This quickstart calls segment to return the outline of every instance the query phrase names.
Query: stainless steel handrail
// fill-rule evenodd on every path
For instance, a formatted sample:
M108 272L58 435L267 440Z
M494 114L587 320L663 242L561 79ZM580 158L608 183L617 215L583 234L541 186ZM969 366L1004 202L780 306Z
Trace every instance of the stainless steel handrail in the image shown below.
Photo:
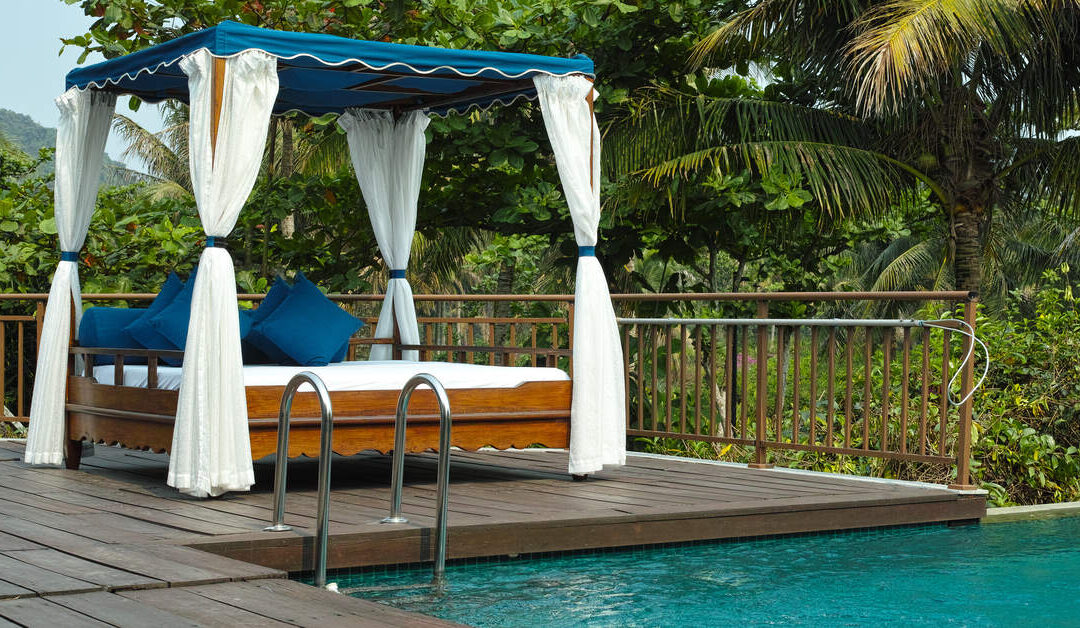
M294 376L287 385L283 394L278 419L278 444L275 468L274 501L274 524L263 529L267 531L285 531L293 529L284 522L289 431L288 425L293 399L300 386L306 383L314 388L319 400L321 413L320 442L315 554L315 586L325 587L327 566L330 481L332 446L333 419L330 395L322 379L308 370Z
M450 438L452 421L448 397L444 387L433 375L422 373L411 378L404 386L399 396L395 419L395 435L392 466L392 490L390 515L382 520L382 523L404 523L408 521L401 513L406 435L407 411L412 392L419 386L425 384L431 388L435 394L438 402L440 414L440 431L437 485L435 560L433 571L433 583L440 584L444 578L446 553L446 535L448 508Z

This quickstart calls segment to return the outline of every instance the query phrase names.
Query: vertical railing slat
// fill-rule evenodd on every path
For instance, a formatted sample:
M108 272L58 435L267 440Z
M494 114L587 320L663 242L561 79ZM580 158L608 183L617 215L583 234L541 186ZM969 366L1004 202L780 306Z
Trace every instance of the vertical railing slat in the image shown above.
M922 332L922 357L921 396L920 415L918 433L920 455L926 455L928 442L927 438L929 403L930 357L931 328L924 328Z
M801 443L800 432L800 428L801 410L800 406L801 372L801 327L795 326L792 332L793 367L792 384L792 443L797 444Z
M742 342L741 364L738 366L741 380L741 396L739 402L740 410L741 432L741 438L748 439L748 410L749 388L748 368L749 352L749 327L744 326L741 328Z
M854 420L853 415L853 368L855 337L856 336L854 328L849 328L846 333L845 360L846 379L845 392L845 407L844 448L851 448L851 434Z
M943 330L943 345L941 374L939 432L939 444L938 455L947 456L947 423L949 407L949 393L951 346L951 331Z
M810 446L817 444L816 431L816 416L817 394L818 372L818 344L819 328L815 326L811 328L810 350L809 348L810 362L810 380L808 404L809 405L808 422L808 443Z
M836 336L836 327L830 327L827 340L828 344L827 353L827 371L828 375L827 388L827 399L826 418L827 424L825 445L830 447L834 445L835 401L835 358Z
M659 369L658 365L660 337L661 327L653 327L652 357L652 392L651 396L652 402L652 429L660 432L660 421L661 417L659 381L658 375Z
M785 351L785 340L784 342L785 330L781 327L775 327L776 338L776 365L774 369L776 376L776 381L774 411L775 415L774 420L775 429L774 440L777 442L783 442L783 403L786 391L783 384L785 377L784 361Z
M701 396L702 369L703 327L699 325L695 327L695 353L694 357L695 371L695 375L693 383L694 391L694 427L693 434L701 435L701 409L702 395ZM713 389L710 384L709 389Z
M634 326L638 344L638 369L637 386L638 402L637 417L639 430L644 430L644 411L645 401L644 390L645 368L646 346L643 334L642 329L638 324Z
M882 451L889 451L889 446L888 431L890 411L891 359L893 332L893 328L886 328L883 333L883 374L882 378L881 443L880 447Z
M863 431L861 448L865 450L870 450L870 423L871 417L872 371L872 361L873 351L872 332L871 328L867 327L864 330L865 349L864 374L863 407Z
M756 400L756 412L754 466L766 466L768 454L765 444L767 437L767 395L768 377L767 373L768 351L767 326L763 324L757 324L756 345L757 362L755 388ZM769 312L768 302L758 301L756 318L768 318Z
M687 408L690 397L687 388L687 372L688 346L688 329L686 325L679 325L681 342L679 364L679 380L678 387L680 402L679 432L684 434L687 430L686 426L687 420Z
M900 454L906 454L908 447L909 395L910 362L911 344L911 328L906 326L903 330L903 348L901 390L900 442Z
M26 364L24 349L25 326L23 322L19 320L16 327L17 335L17 386L16 390L17 398L17 416L22 417L28 416L24 408L24 393L25 385L23 364Z

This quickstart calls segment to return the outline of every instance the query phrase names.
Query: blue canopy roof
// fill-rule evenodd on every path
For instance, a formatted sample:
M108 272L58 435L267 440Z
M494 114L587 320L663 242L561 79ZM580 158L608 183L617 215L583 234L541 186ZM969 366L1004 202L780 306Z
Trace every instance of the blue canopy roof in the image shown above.
M217 57L227 57L249 49L260 49L278 58L279 92L274 113L298 110L315 116L348 108L421 109L438 114L510 102L519 97L535 98L532 77L543 74L560 76L575 74L594 76L593 62L585 55L563 58L513 53L449 49L349 39L330 35L276 31L228 21L156 46L68 72L65 87L94 88L135 95L149 103L169 99L188 100L187 78L176 62L189 53L204 48Z

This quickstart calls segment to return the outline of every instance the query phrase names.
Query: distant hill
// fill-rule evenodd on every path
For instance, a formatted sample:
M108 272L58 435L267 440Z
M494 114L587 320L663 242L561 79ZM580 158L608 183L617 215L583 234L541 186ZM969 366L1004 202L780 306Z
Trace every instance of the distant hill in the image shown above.
M36 158L40 149L55 147L56 129L42 126L26 115L0 107L0 133L13 144L28 155ZM101 185L120 185L132 182L140 177L134 177L124 163L115 161L105 155ZM40 173L45 174L53 171L53 164L49 163L42 166Z

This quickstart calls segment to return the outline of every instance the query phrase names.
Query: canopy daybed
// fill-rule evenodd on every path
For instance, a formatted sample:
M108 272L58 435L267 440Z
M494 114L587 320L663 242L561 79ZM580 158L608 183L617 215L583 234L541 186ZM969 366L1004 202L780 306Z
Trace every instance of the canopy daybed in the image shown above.
M574 314L573 381L527 381L515 386L476 388L465 383L450 394L460 446L570 445L570 473L586 474L625 460L623 375L620 343L604 274L594 255L599 217L599 135L592 109L592 62L583 55L568 59L506 53L439 49L270 30L228 22L178 39L67 74L67 90L57 101L61 111L56 154L55 212L62 252L50 293L41 339L25 458L28 463L63 463L66 443L82 439L170 451L169 484L197 497L250 488L254 482L252 460L271 451L281 385L253 384L241 360L234 267L227 249L216 245L230 233L258 175L271 114L297 111L311 115L338 113L378 243L391 274L374 337L390 339L397 329L402 346L420 344L411 288L405 276L415 224L428 116L511 103L520 98L539 100L579 245ZM95 369L70 369L81 308L77 263L93 210L103 151L117 94L133 94L150 103L172 98L190 105L189 158L195 199L207 239L194 284L186 342L177 390L131 386L124 366L116 370L117 386L97 381ZM396 389L335 391L335 452L390 448L371 426L392 421ZM315 400L297 397L291 433L311 431ZM421 421L410 421L410 449L433 448L435 429ZM418 372L432 369L408 349L401 357ZM371 360L390 359L390 345L373 345ZM295 436L292 453L315 452Z

